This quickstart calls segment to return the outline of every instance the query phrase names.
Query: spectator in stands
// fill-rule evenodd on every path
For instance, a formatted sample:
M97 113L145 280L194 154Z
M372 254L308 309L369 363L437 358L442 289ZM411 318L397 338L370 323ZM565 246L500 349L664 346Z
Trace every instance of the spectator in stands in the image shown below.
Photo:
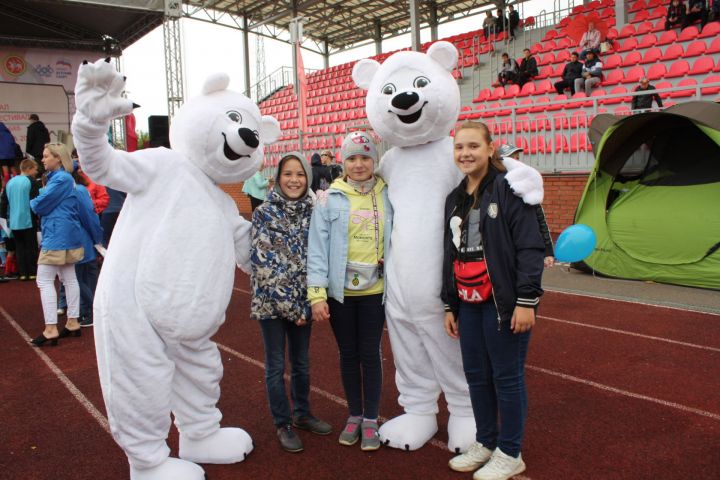
M720 0L714 0L712 4L712 21L720 21Z
M519 71L517 78L517 84L521 87L533 78L538 75L538 68L536 59L532 55L529 49L525 48L523 51L524 57L520 64Z
M34 160L26 159L21 162L21 175L15 177L8 182L0 200L0 218L5 218L11 231L15 246L15 256L20 280L32 280L36 279L37 261L39 249L37 241L37 217L31 212L30 201L39 195L39 189L35 179L38 172L38 165Z
M486 13L486 17L483 22L483 29L484 35L487 40L491 34L495 33L495 29L496 19L492 15L492 11L487 9Z
M102 213L100 219L103 232L103 246L108 249L109 242L120 212L123 206L127 193L105 187L109 197L109 202L107 208Z
M575 95L575 80L582 77L582 73L583 63L578 60L579 56L577 52L572 52L570 62L565 65L562 75L562 80L553 84L558 94L562 94L566 89L570 89L571 94Z
M515 9L513 5L508 5L508 19L509 25L508 32L511 40L515 40L515 31L519 25L520 21L519 14Z
M595 51L588 51L585 62L582 68L582 76L574 81L574 87L575 91L582 91L583 87L587 96L590 96L592 88L601 82L603 77L602 70L603 64L596 57Z
M17 174L16 163L18 155L18 148L16 148L17 144L13 135L4 123L0 122L0 165L2 169L3 185L8 183L12 174Z
M333 153L329 150L326 150L321 153L321 160L323 165L327 166L330 170L332 181L341 176L342 172L342 167L333 161L334 157Z
M508 26L508 20L505 16L502 9L498 7L497 12L497 17L495 21L495 28L496 34L506 30Z
M516 82L519 69L517 62L514 58L510 58L507 53L502 53L502 62L500 70L498 74L498 85L504 86L508 83L512 83Z
M665 30L669 30L672 28L680 27L684 24L686 16L686 7L681 0L672 0L670 4L667 9L667 13L665 25Z
M592 21L588 23L588 29L582 36L578 47L581 49L580 56L580 60L584 61L588 52L593 51L596 57L597 57L600 51L601 35L600 31L595 28L595 24Z
M45 145L50 142L50 137L49 132L44 123L40 121L38 115L33 113L29 116L30 124L27 128L26 145L25 152L38 162L42 159ZM44 171L44 167L39 163L39 172L41 175Z
M653 93L649 93L642 95L637 95L632 97L631 108L633 111L638 110L648 110L652 108L652 101L655 100L659 108L663 108L661 96L655 92ZM655 87L649 83L649 79L647 77L643 77L634 91L639 92L653 90L654 92Z
M244 182L242 190L249 198L251 203L251 210L253 211L261 204L265 201L270 183L268 179L264 177L260 171L258 171L249 179Z
M708 12L707 5L705 0L690 0L688 4L687 10L687 14L684 21L682 26L684 28L694 23L698 20L702 21L701 22L701 29L704 27L708 20Z
M41 253L38 261L37 282L40 292L45 322L45 330L30 343L38 347L49 341L52 345L56 345L59 338L71 335L79 336L81 326L78 321L79 313L79 287L75 272L74 264L83 258L82 226L80 222L80 207L75 192L75 183L70 173L74 170L69 151L65 145L57 143L46 144L43 153L43 161L47 173L47 184L41 194L31 201L31 208L41 219L42 234ZM57 296L54 280L57 275L66 288L68 304L67 321L62 331L58 332L57 325Z
M311 190L316 193L319 190L327 190L332 182L333 181L332 172L329 166L323 164L322 158L319 154L315 153L311 156L312 177Z

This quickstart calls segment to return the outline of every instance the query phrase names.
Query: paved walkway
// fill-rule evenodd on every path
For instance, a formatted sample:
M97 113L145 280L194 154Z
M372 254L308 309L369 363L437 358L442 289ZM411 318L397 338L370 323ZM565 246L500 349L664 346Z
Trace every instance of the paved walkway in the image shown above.
M564 265L557 265L550 269L546 269L543 278L543 285L546 290L601 297L691 310L716 314L720 315L720 291L639 281L615 279L584 273Z

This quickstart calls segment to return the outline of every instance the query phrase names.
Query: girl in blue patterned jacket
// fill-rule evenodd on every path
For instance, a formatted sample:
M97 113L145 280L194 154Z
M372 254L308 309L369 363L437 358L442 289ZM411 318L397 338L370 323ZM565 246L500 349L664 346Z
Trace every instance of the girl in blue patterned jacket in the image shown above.
M281 446L285 451L298 452L303 450L302 443L292 426L325 436L331 432L331 426L311 414L309 403L309 346L311 331L310 304L306 297L306 267L308 235L313 203L308 193L312 175L302 154L292 152L281 159L274 187L265 200L252 214L252 227L251 282L253 294L251 304L251 317L259 321L264 341L266 385L270 409ZM292 411L286 393L284 378L286 341L287 341L291 372Z

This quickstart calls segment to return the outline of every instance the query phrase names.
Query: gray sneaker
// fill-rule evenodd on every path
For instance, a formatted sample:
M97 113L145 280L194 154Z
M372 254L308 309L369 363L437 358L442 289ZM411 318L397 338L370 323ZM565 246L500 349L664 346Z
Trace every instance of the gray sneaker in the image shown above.
M303 451L303 445L300 439L294 431L291 424L287 424L282 426L277 429L277 435L281 445L284 450L292 453L299 452Z
M339 444L349 446L356 443L360 436L360 426L362 422L362 417L349 417L345 427L341 433L339 437Z
M332 427L327 423L309 414L308 416L298 417L293 420L293 426L300 429L309 431L312 433L319 435L329 435L332 431Z
M375 421L363 421L361 425L361 450L366 451L373 451L379 449L381 445L378 430L378 423Z

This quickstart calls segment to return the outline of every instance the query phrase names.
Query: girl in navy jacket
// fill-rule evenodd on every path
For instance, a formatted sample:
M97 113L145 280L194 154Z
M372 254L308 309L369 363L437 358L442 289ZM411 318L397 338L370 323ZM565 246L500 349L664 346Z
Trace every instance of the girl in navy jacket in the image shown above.
M540 233L534 206L528 205L513 193L505 178L505 170L496 152L488 129L483 123L466 122L457 129L454 141L454 157L456 165L466 176L458 187L447 197L445 212L445 244L442 298L446 305L445 327L448 335L459 340L476 423L476 441L467 452L450 460L450 468L457 471L471 471L483 466L474 475L474 480L507 479L526 470L520 453L527 410L527 396L524 379L524 365L531 330L535 321L535 311L542 293L541 278L543 267L544 243Z
M49 340L51 345L56 345L59 338L71 335L79 336L81 326L78 321L79 311L79 287L75 273L74 264L82 259L84 254L79 202L75 193L75 183L71 175L73 166L69 151L64 144L50 143L45 145L42 161L47 173L48 182L41 194L31 201L31 208L41 219L42 242L40 256L38 260L37 283L40 291L45 321L45 331L31 342L34 346L40 346ZM57 294L54 283L56 275L65 286L68 305L66 324L62 331L58 332L57 325Z

